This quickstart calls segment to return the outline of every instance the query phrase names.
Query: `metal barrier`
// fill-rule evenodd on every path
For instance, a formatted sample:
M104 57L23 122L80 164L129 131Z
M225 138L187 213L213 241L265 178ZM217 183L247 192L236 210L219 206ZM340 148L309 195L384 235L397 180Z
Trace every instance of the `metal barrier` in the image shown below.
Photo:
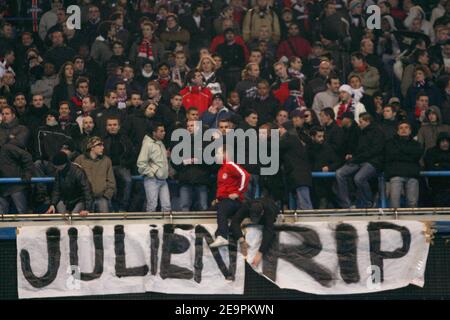
M10 184L43 183L50 183L54 182L54 177L35 177L28 181L23 180L20 178L0 178L0 184ZM385 182L384 175L380 174L378 178L380 202L380 208L387 208L387 202L385 188ZM421 171L420 174L423 177L450 177L450 171ZM312 172L312 178L335 178L336 174L335 172ZM131 180L138 181L143 181L143 176L133 176Z

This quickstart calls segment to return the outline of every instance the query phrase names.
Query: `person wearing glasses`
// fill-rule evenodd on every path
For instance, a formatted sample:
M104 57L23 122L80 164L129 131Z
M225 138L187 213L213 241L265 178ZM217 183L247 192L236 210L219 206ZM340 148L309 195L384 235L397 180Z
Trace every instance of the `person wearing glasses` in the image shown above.
M74 162L82 167L86 174L92 189L93 203L92 209L96 212L101 213L106 213L110 211L110 202L116 190L116 183L113 170L112 162L110 158L104 155L104 145L102 139L96 136L89 138L85 153L77 157Z

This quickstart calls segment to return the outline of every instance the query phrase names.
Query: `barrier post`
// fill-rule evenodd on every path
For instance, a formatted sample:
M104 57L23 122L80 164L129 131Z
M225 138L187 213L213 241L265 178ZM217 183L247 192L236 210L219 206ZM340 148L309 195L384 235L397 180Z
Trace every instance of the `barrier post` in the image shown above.
M381 208L387 208L386 195L385 184L384 173L381 173L378 178L379 187L380 205Z

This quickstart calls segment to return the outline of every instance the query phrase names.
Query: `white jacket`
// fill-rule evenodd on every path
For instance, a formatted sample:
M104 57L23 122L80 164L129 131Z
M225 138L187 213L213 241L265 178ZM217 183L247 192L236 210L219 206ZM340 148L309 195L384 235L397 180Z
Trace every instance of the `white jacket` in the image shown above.
M359 117L361 113L367 112L364 105L363 104L358 102L359 103L356 103L354 111L354 119L356 123L359 123ZM337 118L340 104L338 102L338 104L334 106L335 117L335 121Z
M142 147L137 161L137 167L140 174L150 178L167 179L169 174L169 166L167 156L167 152L165 147L162 141L157 141L147 135L143 139Z

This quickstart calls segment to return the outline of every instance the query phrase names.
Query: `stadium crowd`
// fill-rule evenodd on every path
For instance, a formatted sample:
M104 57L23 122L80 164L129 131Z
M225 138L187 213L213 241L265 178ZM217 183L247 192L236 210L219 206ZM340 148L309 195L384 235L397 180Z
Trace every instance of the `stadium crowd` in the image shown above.
M450 170L450 1L390 0L200 0L32 1L0 2L0 177L56 177L55 184L0 184L0 207L2 213L51 212L170 211L208 210L216 194L216 180L223 185L228 173L218 176L219 166L200 163L192 154L180 164L171 162L171 133L178 128L185 128L193 135L200 120L204 128L215 128L224 136L229 129L256 130L259 138L270 140L270 130L279 129L280 170L276 175L260 176L260 164L244 164L230 169L229 174L241 174L247 186L245 195L232 193L234 199L270 197L286 208L293 196L297 209L368 207L377 206L379 174L385 174L390 207L450 206L450 179L443 177L423 178L420 170ZM74 4L81 7L81 29L70 29L66 8ZM380 29L369 28L366 7L376 4L382 15ZM336 179L311 179L314 172L336 172ZM7 19L12 16L34 17L32 21ZM132 181L134 175L144 176L143 181Z

